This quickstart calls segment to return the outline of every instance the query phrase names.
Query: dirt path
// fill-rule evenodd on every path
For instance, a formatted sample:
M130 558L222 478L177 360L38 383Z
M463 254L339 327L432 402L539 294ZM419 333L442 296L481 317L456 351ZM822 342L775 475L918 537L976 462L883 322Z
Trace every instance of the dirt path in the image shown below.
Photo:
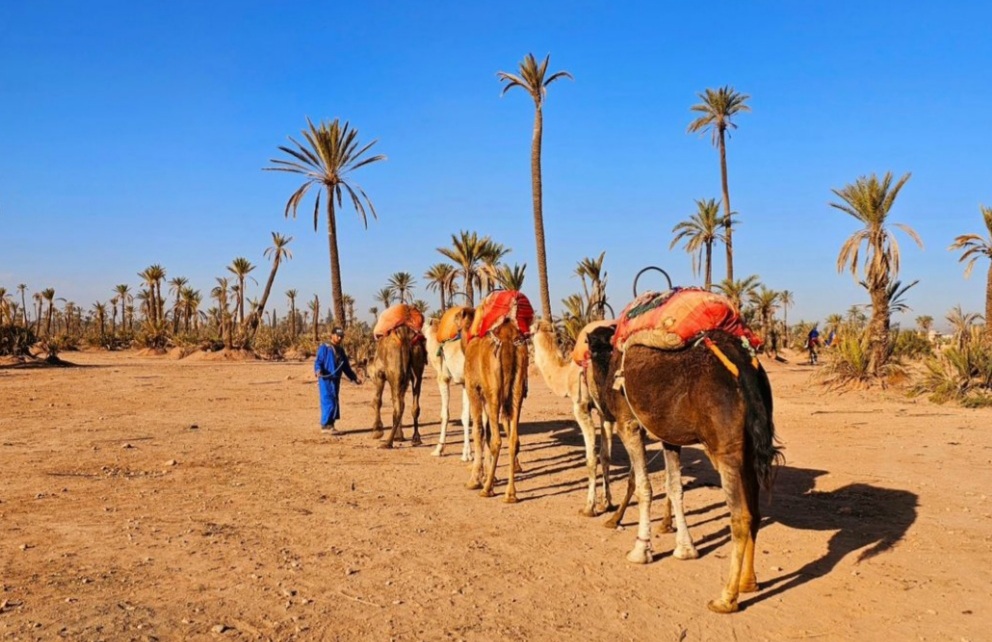
M628 513L625 531L602 528L603 518L580 517L585 488L581 437L570 421L570 403L554 397L534 375L523 413L521 503L510 506L463 489L469 471L459 459L460 426L445 458L429 456L437 437L439 396L432 376L424 385L424 447L379 451L369 437L371 386L345 388L341 439L318 434L317 394L309 363L223 363L100 353L66 354L82 368L0 370L0 638L16 640L330 639L413 640L579 639L594 640L987 639L992 625L988 596L992 580L992 507L988 498L992 465L992 411L937 406L891 393L830 394L809 385L809 367L772 363L777 428L788 457L765 513L755 558L761 592L744 597L741 613L722 617L706 611L706 601L718 595L728 566L728 519L715 474L700 449L685 449L686 505L701 559L681 562L672 558L673 535L655 535L656 562L643 568L623 560L634 539L635 510ZM627 459L622 454L613 489L621 494ZM654 489L660 494L662 476L654 473Z

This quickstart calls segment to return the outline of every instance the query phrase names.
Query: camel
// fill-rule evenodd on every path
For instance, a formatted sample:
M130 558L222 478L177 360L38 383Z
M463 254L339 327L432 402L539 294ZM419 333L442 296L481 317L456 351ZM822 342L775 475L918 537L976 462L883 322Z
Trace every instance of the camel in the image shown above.
M639 507L638 531L634 548L626 555L629 561L642 564L652 562L650 522L651 485L647 475L646 458L641 427L665 445L666 470L678 470L678 447L701 443L721 479L731 517L732 546L730 572L719 599L708 602L709 609L720 614L737 611L739 594L758 590L754 567L754 548L760 522L759 487L768 488L782 455L775 443L770 383L764 370L736 337L719 330L707 331L701 340L674 351L629 344L625 351L611 349L611 332L594 331L589 337L593 376L607 418L613 420L629 455L634 473ZM678 532L675 558L696 557L684 516L681 484L671 483L674 476L668 476L668 495L673 504Z
M573 414L582 433L585 447L588 487L585 505L580 513L586 516L595 516L612 508L609 478L613 428L612 422L603 421L601 432L597 430L591 414L596 405L589 393L589 386L586 380L586 369L569 359L563 358L558 350L552 325L543 319L536 324L533 335L534 353L535 362L546 384L556 396L571 399ZM597 474L596 441L597 431L601 437L599 462L602 469L603 491L603 504L596 504L596 478Z
M467 326L463 326L461 342L465 358L465 386L469 400L474 447L474 456L467 488L479 490L482 497L493 497L493 485L502 442L500 427L504 428L508 436L510 462L507 487L504 500L507 504L516 502L515 474L518 470L519 437L518 432L520 413L525 390L529 356L525 337L512 319L506 319L486 334L469 340ZM487 461L485 479L482 478L483 452L483 437L488 442L491 459ZM484 420L484 412L489 421Z
M380 413L384 386L388 380L391 393L393 409L391 429L387 439L380 444L380 448L392 448L394 440L404 441L404 437L401 424L407 387L412 387L412 410L414 431L411 443L416 447L422 443L419 431L420 397L424 370L427 360L427 354L423 338L418 332L405 325L400 325L378 341L372 366L372 375L375 382L375 391L372 403L375 415L372 438L379 439L383 436L383 425Z
M430 363L437 373L437 380L441 398L441 424L438 444L431 454L435 456L441 456L445 445L449 416L450 385L454 384L462 387L462 404L461 420L463 428L463 445L461 461L471 461L472 453L470 434L470 417L468 396L465 386L464 371L465 357L461 340L449 340L439 344L437 338L438 326L436 320L432 320L425 333L427 355ZM475 310L470 307L462 307L457 314L457 326L461 328L470 324Z

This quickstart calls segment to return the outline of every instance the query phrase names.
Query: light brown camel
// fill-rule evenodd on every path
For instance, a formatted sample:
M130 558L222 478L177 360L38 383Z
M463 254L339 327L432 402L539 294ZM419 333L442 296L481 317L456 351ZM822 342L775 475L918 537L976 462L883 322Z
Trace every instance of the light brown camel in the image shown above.
M438 325L437 320L431 320L425 332L427 355L430 363L437 373L437 380L441 398L441 422L439 439L436 447L431 454L435 456L442 456L449 423L450 386L454 384L462 388L461 420L463 428L463 445L461 459L466 462L471 460L472 452L470 434L470 406L467 392L464 386L465 382L464 374L465 358L462 342L458 338L439 343L437 339ZM468 307L461 307L459 312L455 313L457 327L467 327L471 324L475 309Z
M732 547L729 574L720 598L709 603L708 608L722 614L738 610L738 593L758 590L754 569L754 548L760 522L759 486L769 487L775 466L782 457L775 443L771 389L766 373L736 337L719 330L706 332L702 339L677 350L662 350L640 345L628 345L626 352L613 351L610 332L592 332L589 339L593 376L609 418L614 419L634 469L639 508L639 522L636 542L626 559L637 564L652 562L650 523L651 484L648 475L641 427L665 444L666 465L677 469L677 454L672 447L701 443L720 477L731 516ZM669 496L674 505L679 536L688 532L682 507L681 488L669 483Z
M474 446L474 456L467 488L473 489L481 488L480 496L492 497L496 471L502 440L499 427L504 428L508 436L510 461L507 486L504 501L508 503L516 502L515 474L518 470L519 437L518 432L520 413L524 396L529 358L526 340L514 321L507 319L484 335L470 340L464 325L462 332L462 344L465 357L465 385L469 398ZM486 479L482 480L483 446L484 437L488 444L491 457L486 463ZM489 420L484 421L484 412Z
M404 440L401 424L407 387L412 387L412 411L414 431L411 444L415 446L422 444L419 431L420 397L424 370L427 360L426 348L423 336L408 326L402 324L378 340L372 367L372 376L375 382L375 391L372 403L375 415L372 438L377 440L383 436L383 424L381 418L381 409L384 386L388 382L390 387L393 409L391 429L387 438L379 446L383 448L391 448L395 440Z
M582 433L585 448L588 483L586 502L580 514L594 516L613 508L609 481L613 428L612 422L604 421L598 431L591 415L596 404L590 395L585 369L570 359L563 358L558 349L552 325L542 318L535 326L533 337L535 362L545 382L555 395L571 399L573 414ZM596 440L597 432L601 438L599 454L599 462L602 469L603 491L603 503L596 504L596 481L597 473Z

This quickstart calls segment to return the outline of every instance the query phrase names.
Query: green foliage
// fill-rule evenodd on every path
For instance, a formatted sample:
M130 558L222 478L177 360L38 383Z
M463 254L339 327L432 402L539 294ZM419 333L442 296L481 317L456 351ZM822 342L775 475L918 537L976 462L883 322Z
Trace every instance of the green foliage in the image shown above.
M31 328L18 325L6 324L0 326L0 356L26 356L30 354L30 348L37 340Z
M278 328L274 329L266 325L260 325L252 340L251 347L255 353L264 358L269 359L282 359L286 350L291 346L291 342L288 332L283 328Z
M870 355L870 344L867 332L859 334L849 333L842 335L836 343L829 362L824 365L821 376L826 384L834 386L868 386L878 381L884 384L888 379L905 374L905 369L894 354L894 342L889 341L885 364L881 369L881 378L874 377L869 369Z
M921 359L927 357L932 357L934 353L932 345L928 338L915 331L907 330L897 330L892 333L893 354L899 357L914 359Z
M927 371L922 380L913 387L912 393L917 395L928 394L930 400L936 403L955 401L966 407L980 407L992 404L988 395L992 392L992 345L975 341L959 346L949 346L941 353L925 361Z
M144 323L134 337L134 343L139 347L158 350L163 350L167 348L170 342L167 324L161 320L154 322L149 320Z

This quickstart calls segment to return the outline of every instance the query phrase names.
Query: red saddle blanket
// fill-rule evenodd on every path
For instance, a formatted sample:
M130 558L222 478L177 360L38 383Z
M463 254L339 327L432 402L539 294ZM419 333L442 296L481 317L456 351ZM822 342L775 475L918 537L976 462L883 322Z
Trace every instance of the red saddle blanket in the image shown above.
M647 292L630 303L620 316L613 342L614 346L624 349L630 344L646 345L662 349L678 349L705 331L720 329L736 337L744 337L753 348L758 348L763 341L746 326L732 302L727 297L699 288L675 288L665 292Z
M424 320L423 314L418 310L410 305L401 303L390 307L381 313L374 328L374 337L378 339L388 334L401 325L406 325L419 333L422 331Z
M469 339L484 335L507 319L513 320L523 335L529 335L534 316L534 311L527 297L519 291L509 290L491 292L483 301L476 311L475 317L469 331Z

